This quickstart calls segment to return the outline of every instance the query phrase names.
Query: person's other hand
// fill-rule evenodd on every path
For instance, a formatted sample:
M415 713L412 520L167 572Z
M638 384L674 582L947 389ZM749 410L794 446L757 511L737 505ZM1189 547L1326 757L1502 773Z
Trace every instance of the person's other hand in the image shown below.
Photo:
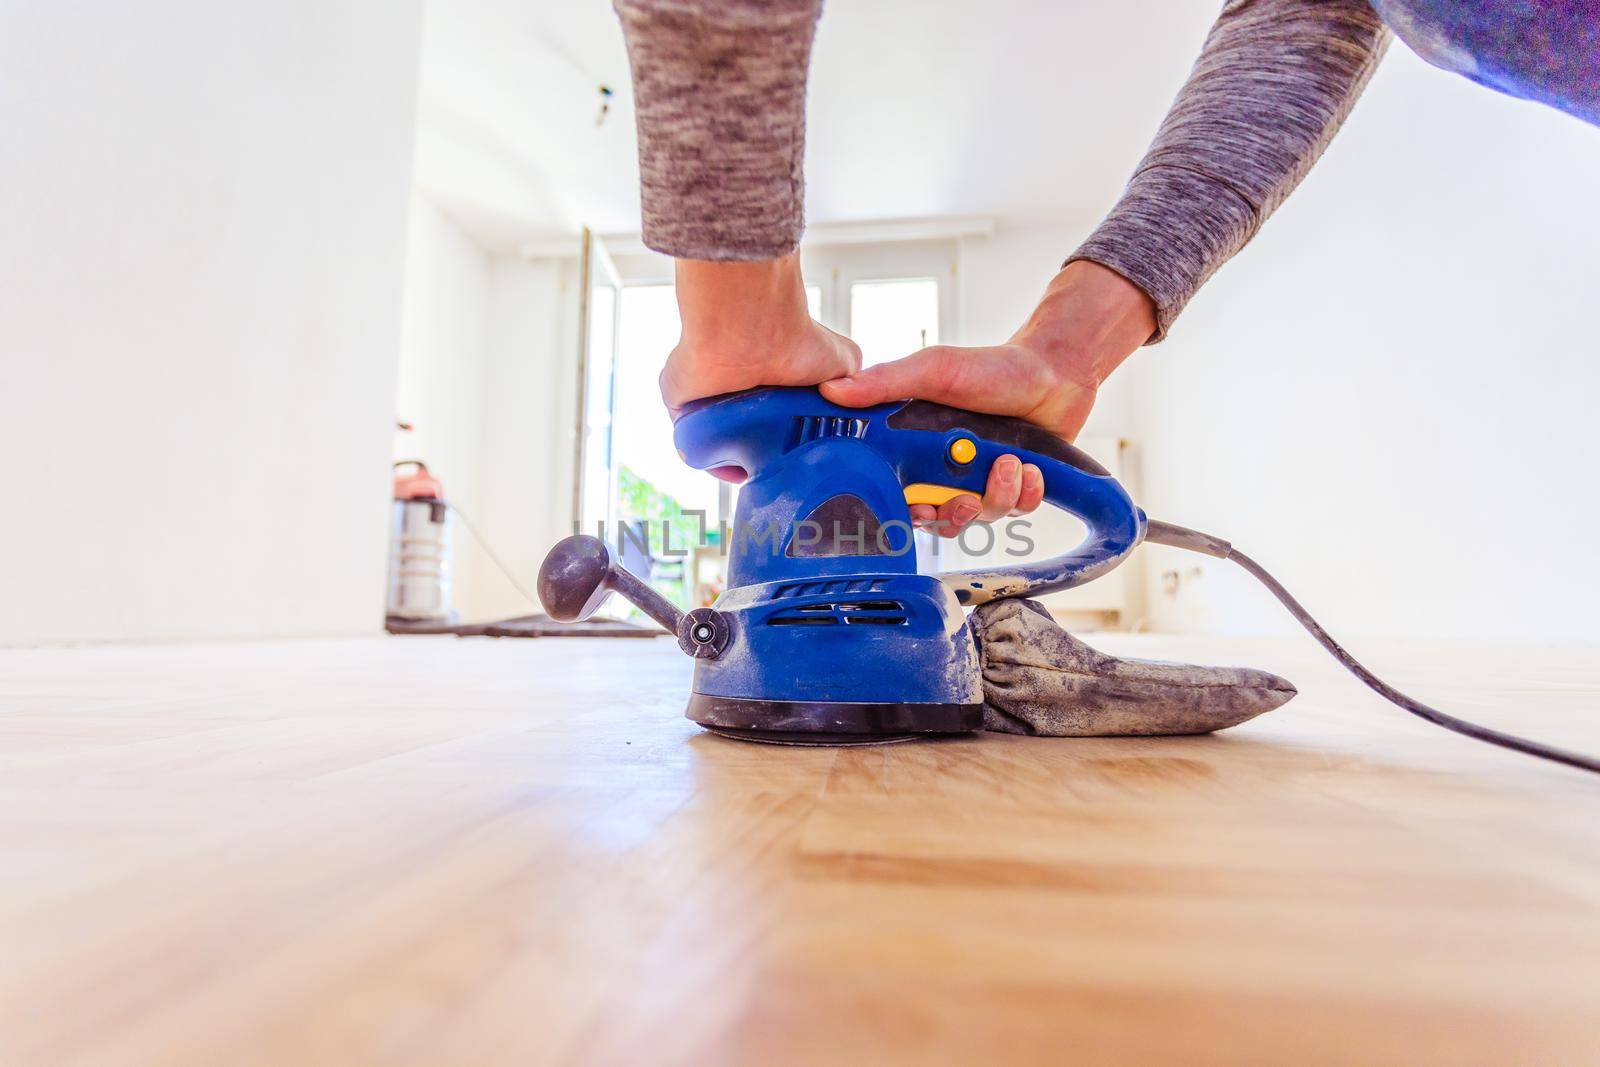
M1100 384L1123 360L1151 337L1156 327L1154 304L1143 291L1104 266L1080 259L1056 274L1037 309L1006 344L986 347L933 346L899 359L822 383L824 397L843 406L863 407L905 398L923 399L976 411L1024 418L1070 441L1080 432L1091 410ZM913 521L932 525L942 536L956 536L966 524L1034 510L1042 500L1043 478L1038 468L1007 455L993 464L983 498L964 493L936 508L923 504L912 507Z

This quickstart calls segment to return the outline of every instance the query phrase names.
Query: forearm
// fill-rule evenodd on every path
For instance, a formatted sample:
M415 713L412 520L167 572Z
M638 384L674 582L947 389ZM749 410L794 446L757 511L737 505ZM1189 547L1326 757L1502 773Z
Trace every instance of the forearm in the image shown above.
M648 246L676 258L715 261L776 259L796 249L803 227L803 172L806 75L821 0L616 0L632 68L641 173L643 239Z
M1150 341L1160 340L1189 299L1218 268L1243 247L1296 186L1327 147L1373 73L1388 42L1387 32L1366 0L1229 0L1150 148L1111 214L1070 258L1097 261L1138 285L1155 303L1158 326Z

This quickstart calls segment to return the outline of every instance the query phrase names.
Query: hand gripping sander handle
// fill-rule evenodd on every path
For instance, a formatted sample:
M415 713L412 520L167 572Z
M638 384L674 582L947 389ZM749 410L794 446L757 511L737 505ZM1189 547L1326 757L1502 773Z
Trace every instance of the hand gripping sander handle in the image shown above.
M964 604L976 605L1000 597L1033 596L1082 584L1114 568L1143 540L1147 519L1118 482L1088 455L1042 428L1019 419L980 414L925 401L902 401L861 409L844 408L826 401L815 388L768 388L711 398L691 404L676 424L675 441L688 464L699 469L743 468L752 486L770 472L781 478L797 451L813 443L846 439L864 448L840 450L832 461L840 487L872 479L886 463L904 491L904 503L895 515L878 515L880 521L909 520L909 504L940 504L961 493L983 494L991 465L1003 455L1011 454L1043 471L1045 501L1079 517L1088 527L1087 537L1070 551L1046 560L996 568L944 573L937 576Z
M686 614L613 559L607 544L594 536L576 535L561 540L546 557L539 572L537 589L541 603L552 619L561 622L578 622L590 618L612 592L619 593L676 636L683 651L694 658L718 658L726 647L732 631L723 613L704 607Z

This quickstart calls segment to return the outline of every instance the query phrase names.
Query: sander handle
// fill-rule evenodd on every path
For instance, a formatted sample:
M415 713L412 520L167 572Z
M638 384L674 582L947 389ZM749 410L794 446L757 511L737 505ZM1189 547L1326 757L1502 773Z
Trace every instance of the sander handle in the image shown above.
M754 482L768 473L789 470L792 457L817 444L832 448L840 487L870 482L886 463L906 495L893 514L877 514L879 522L909 522L910 503L940 503L962 493L983 494L992 462L1009 453L1043 472L1045 501L1080 518L1089 529L1085 540L1069 551L1046 560L936 575L962 604L976 605L1001 597L1033 596L1085 583L1117 566L1143 540L1146 518L1116 479L1085 453L1055 435L1021 419L982 414L920 400L900 401L861 409L841 407L824 399L815 388L773 387L709 398L687 405L675 426L675 443L686 462L699 469L739 468Z
M549 552L540 568L537 588L541 604L551 618L559 622L580 622L589 619L613 592L630 601L677 638L680 648L691 657L713 659L720 657L732 638L732 624L725 614L710 608L698 608L686 613L614 559L609 547L597 537L578 534L563 539Z

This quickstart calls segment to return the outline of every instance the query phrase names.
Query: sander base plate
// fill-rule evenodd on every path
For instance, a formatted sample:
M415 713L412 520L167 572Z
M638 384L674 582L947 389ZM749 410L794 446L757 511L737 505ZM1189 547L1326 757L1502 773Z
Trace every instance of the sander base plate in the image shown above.
M965 734L982 728L984 704L918 703L859 703L820 701L784 701L731 697L692 693L685 714L692 721L723 736L775 744L833 746L882 744L932 736Z
M710 725L702 727L711 733L730 739L767 744L807 747L846 747L880 745L909 741L930 735L902 733L877 735L863 734L834 734L811 732L746 729Z

